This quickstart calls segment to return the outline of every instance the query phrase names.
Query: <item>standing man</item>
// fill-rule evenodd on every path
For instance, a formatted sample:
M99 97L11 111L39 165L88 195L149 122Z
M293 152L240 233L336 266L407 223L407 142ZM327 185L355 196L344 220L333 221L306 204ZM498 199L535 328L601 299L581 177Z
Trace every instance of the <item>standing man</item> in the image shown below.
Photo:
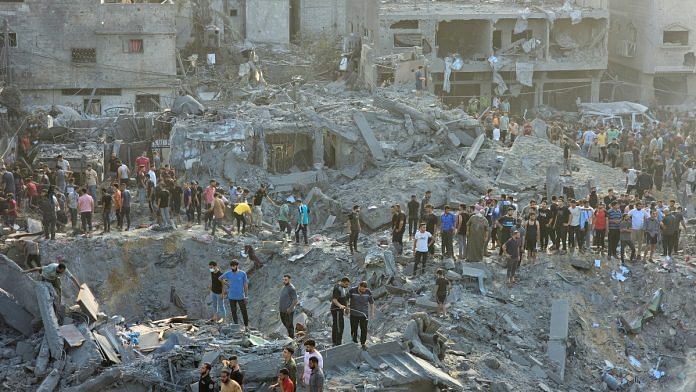
M80 214L81 222L82 226L82 230L87 236L92 230L92 214L93 214L95 205L94 200L91 195L87 193L87 189L83 188L79 190L80 195L78 199L78 210Z
M248 331L248 315L247 310L248 296L248 279L246 273L243 271L238 270L239 264L238 260L232 260L230 263L231 270L224 273L219 279L221 281L228 285L227 292L234 324L238 324L237 309L237 305L239 305L244 325L244 330Z
M110 195L106 188L101 188L102 198L102 207L103 229L102 234L109 232L111 227L110 216L112 208L113 199L111 193Z
M205 210L210 212L215 198L216 188L216 180L210 180L209 185L203 191L203 200L205 203ZM208 229L212 219L212 215L209 213L207 213L205 219L205 230Z
M170 212L170 208L171 194L165 186L162 186L160 190L157 193L157 207L159 210L161 215L163 227L166 228L170 228L174 227L171 219Z
M619 202L615 200L610 203L610 208L607 212L608 241L608 260L611 261L612 256L618 259L617 250L617 246L619 246L621 236L620 227L623 215L619 207Z
M635 207L628 212L628 214L631 218L631 240L633 244L636 248L637 254L637 259L639 262L641 257L644 239L644 226L646 218L649 217L649 212L643 209L643 203L640 201L638 201Z
M437 229L439 221L438 217L433 213L433 205L427 204L425 210L425 214L421 219L421 223L426 223L426 231L430 233L433 238L430 244L428 249L428 253L433 256L435 252L434 244L437 237Z
M85 181L89 195L91 196L93 200L97 200L97 186L98 176L97 172L93 169L91 164L87 164L85 174Z
M676 254L677 248L676 246L677 242L679 227L679 221L671 209L663 209L664 217L660 225L662 232L663 254L661 255L670 257L674 254Z
M230 375L231 371L227 368L223 368L221 371L220 380L220 387L219 392L242 392L242 388L238 383L231 379Z
M145 204L147 194L146 190L147 188L147 184L149 180L149 176L147 175L145 170L145 166L139 166L136 175L137 195L138 197L139 209L142 210Z
M455 231L456 236L458 241L458 260L465 260L466 246L467 224L470 217L473 213L473 207L467 208L466 204L460 204L456 222Z
M427 213L426 208L430 203L431 195L432 197L432 193L430 190L426 191L420 205L420 220L423 221L424 217Z
M392 244L394 245L397 255L403 255L403 235L405 231L406 220L406 216L401 210L400 204L396 204L391 207L392 219L391 223L392 237Z
M324 376L322 368L319 367L319 362L318 358L314 357L309 357L309 366L311 370L311 373L308 388L308 392L324 392Z
M283 360L283 368L287 370L288 376L293 384L293 392L294 390L294 386L297 385L297 367L296 362L294 358L294 350L291 346L286 346L283 350L282 354Z
M501 247L499 251L499 255L503 256L504 250L502 246L512 235L513 227L515 226L516 220L513 215L515 211L513 208L507 208L504 215L498 219L497 224L499 228L498 233L500 241Z
M150 167L150 161L148 157L147 156L147 151L143 151L141 155L140 156L136 158L135 162L137 167L140 168L144 168L144 172L145 172L149 171Z
M119 184L124 184L127 186L129 182L130 178L130 170L125 163L126 162L122 162L120 166L118 168L118 175L119 181L118 179Z
M421 223L418 231L415 235L415 239L413 244L414 262L414 267L412 277L415 277L417 273L419 263L422 263L421 274L424 274L427 259L430 247L434 241L434 238L431 233L426 230L426 223Z
M351 334L353 342L358 343L357 331L359 326L361 331L360 337L360 341L363 351L367 349L366 343L367 337L368 317L375 318L375 306L371 291L368 288L367 281L361 281L357 287L352 288L349 292L349 302L348 307L350 310L350 320Z
M420 216L420 205L417 200L415 195L411 195L411 200L407 203L408 217L408 222L409 240L413 240L413 238L418 228L418 224Z
M201 365L199 371L200 373L198 392L215 392L215 384L210 375L210 372L212 368L210 363L206 362Z
M226 361L222 361L225 366L230 369L230 379L234 381L238 384L243 388L244 382L244 373L241 368L239 364L238 358L235 354Z
M308 387L310 380L312 368L310 366L310 359L315 357L318 361L317 362L319 368L323 370L323 358L320 352L316 348L316 342L311 339L304 341L305 354L304 352L304 364L302 378L302 384Z
M652 262L654 253L658 239L658 235L660 231L660 223L658 219L658 213L656 209L652 209L654 210L650 210L650 216L646 219L644 223L645 241L646 245L645 250L643 256L643 261L648 261ZM648 257L648 249L650 253Z
M132 198L130 192L127 188L127 184L120 184L121 192L121 201L122 205L121 210L121 224L118 229L121 230L124 219L126 223L126 227L125 231L129 231L131 222L130 214L131 204Z
M77 230L78 203L79 195L78 191L72 182L67 188L67 203L70 214L71 224L73 230Z
M423 73L423 66L418 66L418 68L415 73L415 81L416 93L416 97L420 97L426 79Z
M631 253L630 260L632 263L635 259L636 253L636 249L632 240L632 217L628 214L624 214L623 219L620 224L620 235L621 249L620 254L621 264L624 265L624 260L625 248L628 247L631 249Z
M296 201L297 210L296 215L295 243L298 244L300 243L300 232L304 233L303 234L304 240L304 244L308 246L307 229L309 221L309 210L307 205L303 203L299 197Z
M226 308L224 302L224 287L220 279L222 272L215 261L209 261L209 271L211 275L211 283L209 287L209 290L211 294L211 302L212 312L211 321L214 322L223 321L226 317Z
M279 305L280 320L287 330L288 336L290 339L294 339L294 310L298 303L298 298L296 290L294 286L291 282L291 277L288 273L283 276L283 287L280 292Z
M220 193L216 193L212 204L210 208L207 212L212 215L211 229L211 235L215 236L216 229L218 225L221 225L224 218L225 206L224 202L222 200L222 196Z
M191 210L192 222L195 220L197 224L201 224L201 210L202 190L199 185L197 181L193 180L191 184Z
M25 265L31 268L37 267L41 267L41 260L39 244L37 242L30 240L20 239L19 243L23 252L25 256L24 261Z
M581 208L577 204L576 200L572 199L570 201L570 206L568 209L570 213L568 224L568 237L569 247L572 253L574 250L577 243L579 250L582 246L582 237L580 229L581 212Z
M281 233L283 234L283 238L285 239L291 235L290 214L290 207L292 203L292 200L289 196L285 203L280 206L278 217L279 228ZM236 203L236 198L231 200L232 203Z
M520 235L519 231L515 230L512 235L502 246L503 251L508 255L507 268L507 283L509 287L517 281L515 274L520 261L522 252Z
M330 309L332 318L332 342L334 346L338 346L342 344L342 339L344 331L344 314L346 311L348 303L348 294L350 281L348 277L343 277L338 284L334 286L332 294L331 307Z
M123 225L122 206L123 208L122 201L122 196L120 191L118 182L114 182L112 185L112 190L114 207L114 211L116 215L117 221L117 226L119 231L121 231Z
M259 188L254 195L252 199L253 206L252 219L251 225L258 230L260 230L262 226L263 212L262 207L262 203L264 199L268 199L270 203L274 206L276 206L272 199L268 195L266 190L266 186L262 184Z
M352 211L349 215L347 224L349 228L350 235L349 236L349 248L352 256L357 250L357 244L359 236L361 230L360 221L360 206L355 205L352 207Z
M444 205L444 211L440 217L440 224L442 236L441 253L442 251L443 258L448 257L454 257L453 252L453 240L455 231L456 223L456 219L455 215L451 213L449 205Z
M436 271L436 280L435 278L436 292L437 312L440 317L446 317L446 298L449 293L451 293L451 284L449 280L445 278L444 272L441 268Z
M594 235L594 239L595 251L601 255L605 254L604 253L605 247L605 238L607 233L608 225L608 212L605 208L605 204L602 202L600 202L596 211L594 211L593 221Z
M279 370L278 377L278 382L270 387L276 392L280 387L280 392L294 392L295 388L294 382L290 379L289 372L288 368L283 368Z
M44 238L47 239L55 240L55 235L57 218L56 209L57 206L52 195L47 191L43 189L41 201L39 206L41 211L42 217L42 221Z

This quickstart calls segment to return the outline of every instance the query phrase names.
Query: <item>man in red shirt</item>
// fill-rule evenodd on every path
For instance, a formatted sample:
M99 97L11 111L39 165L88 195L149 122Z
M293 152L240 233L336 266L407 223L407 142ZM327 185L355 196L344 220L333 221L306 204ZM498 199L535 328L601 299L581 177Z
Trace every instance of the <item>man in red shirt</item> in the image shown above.
M145 167L144 172L147 173L150 169L150 161L148 157L147 158L147 153L145 150L140 156L136 158L136 167L140 167L143 166Z
M270 387L274 390L282 392L294 392L295 387L293 382L290 378L288 369L284 368L280 370L278 376L278 382Z
M608 216L605 207L606 207L604 203L599 203L596 211L595 209L593 222L594 226L594 233L595 249L599 251L602 255L604 252L605 247L604 244L604 240L608 224Z
M38 196L38 192L36 183L34 183L32 179L28 177L27 183L25 184L27 192L27 196L29 200L29 205L35 205L34 201Z

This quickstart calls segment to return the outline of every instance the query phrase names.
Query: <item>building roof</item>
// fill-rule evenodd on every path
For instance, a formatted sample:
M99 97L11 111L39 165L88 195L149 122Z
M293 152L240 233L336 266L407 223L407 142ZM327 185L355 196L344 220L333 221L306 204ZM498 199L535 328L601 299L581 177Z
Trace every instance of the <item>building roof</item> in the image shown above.
M603 18L608 17L609 13L608 9L582 7L575 5L565 8L563 0L548 0L544 1L536 0L523 4L509 0L484 0L479 3L461 0L447 1L413 0L382 0L380 7L380 14L385 17L394 16L411 16L415 19L422 19L426 16L450 17L454 19L474 19L490 17L501 18L516 18L524 13L529 18L540 18L545 19L549 17L549 13L553 13L556 19L570 17L570 13L580 11L583 17L596 18Z

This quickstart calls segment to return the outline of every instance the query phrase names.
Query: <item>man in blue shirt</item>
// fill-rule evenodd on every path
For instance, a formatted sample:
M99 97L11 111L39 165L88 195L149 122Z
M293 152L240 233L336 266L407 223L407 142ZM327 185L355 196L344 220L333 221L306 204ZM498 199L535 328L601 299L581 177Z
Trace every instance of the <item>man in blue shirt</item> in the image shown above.
M241 312L245 330L248 330L247 296L248 292L248 279L246 273L238 269L240 263L236 260L230 261L231 270L226 272L218 279L228 285L227 292L231 310L232 317L234 324L238 324L237 309L237 305L239 305Z
M620 240L620 225L623 215L620 209L617 201L611 201L611 208L607 211L608 229L608 260L611 260L612 256L617 259L618 257L616 250Z
M440 222L442 239L441 250L444 257L453 257L453 241L454 231L456 219L455 215L450 212L450 207L447 205L444 206L444 211L440 218Z
M307 233L307 228L309 221L309 210L307 205L303 203L301 199L297 197L296 202L297 209L296 214L295 244L300 244L300 232L302 232L304 239L304 244L307 245L308 244Z

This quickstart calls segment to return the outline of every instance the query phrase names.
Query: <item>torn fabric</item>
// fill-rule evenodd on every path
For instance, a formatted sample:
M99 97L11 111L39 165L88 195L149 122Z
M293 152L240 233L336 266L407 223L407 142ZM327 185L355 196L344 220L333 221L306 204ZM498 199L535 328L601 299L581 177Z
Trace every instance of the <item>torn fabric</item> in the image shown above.
M500 74L494 70L493 75L493 83L497 84L496 91L497 95L503 95L507 90L508 89L506 84L504 80Z
M517 19L514 29L514 34L518 34L523 32L523 31L527 30L528 24L528 18L531 13L530 9L526 8L522 11L520 11L520 14Z

